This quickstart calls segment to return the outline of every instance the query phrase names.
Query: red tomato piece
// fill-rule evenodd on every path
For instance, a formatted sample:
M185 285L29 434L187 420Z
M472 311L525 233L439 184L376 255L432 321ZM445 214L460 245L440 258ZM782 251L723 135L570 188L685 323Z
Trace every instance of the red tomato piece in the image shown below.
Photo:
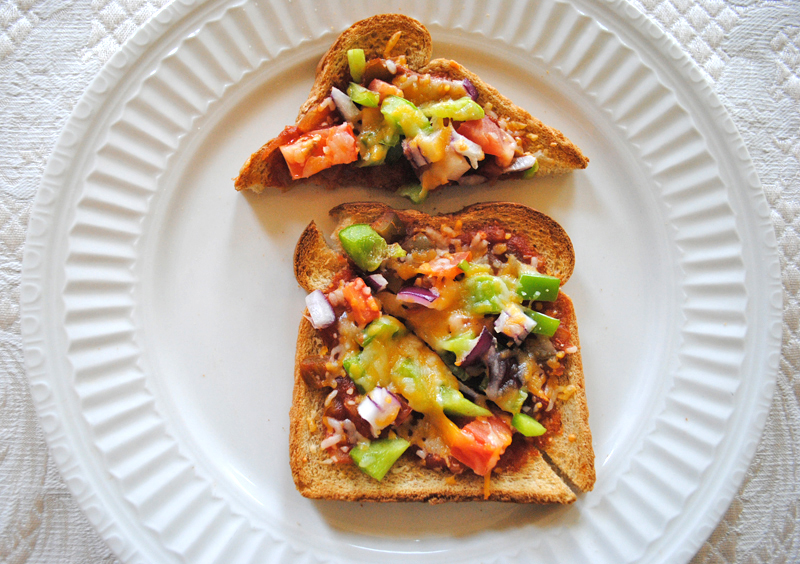
M489 117L485 117L479 120L472 120L461 123L457 128L457 132L480 146L484 152L495 156L499 166L504 167L510 166L513 161L517 144L514 138Z
M345 164L355 161L359 154L356 140L352 127L348 122L337 126L311 131L280 147L293 179L305 178L338 164Z
M365 326L370 322L381 316L380 306L375 298L373 297L370 289L361 278L355 278L343 286L342 291L344 297L352 312L354 320L361 326Z
M403 97L403 91L392 84L376 78L371 81L368 87L369 90L379 93L381 103L386 97L393 95Z
M485 476L495 467L501 456L512 440L512 430L505 420L496 415L487 418L481 417L474 420L461 429L461 433L466 440L461 440L455 445L451 445L451 453L455 458L469 467L478 475Z
M463 261L469 261L471 257L471 251L466 251L442 256L421 265L418 270L422 274L429 276L452 279L464 272L458 265Z

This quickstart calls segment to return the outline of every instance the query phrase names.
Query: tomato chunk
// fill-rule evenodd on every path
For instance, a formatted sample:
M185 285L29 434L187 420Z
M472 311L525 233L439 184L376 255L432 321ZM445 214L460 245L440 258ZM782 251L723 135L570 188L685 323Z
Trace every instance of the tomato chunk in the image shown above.
M516 140L488 116L478 120L465 121L458 126L457 132L480 146L484 152L495 156L499 166L504 167L510 166L514 158L517 145Z
M457 444L451 445L451 453L455 458L469 467L478 475L485 476L495 467L501 456L512 440L512 430L505 420L496 415L487 418L481 417L474 420L461 429L461 433L466 440L460 440Z
M359 326L364 326L381 316L380 306L375 298L373 297L370 289L361 278L355 278L343 286L342 291L344 297L352 312L354 319Z
M433 277L440 277L449 279L453 279L464 272L459 266L463 261L469 261L471 257L471 252L468 251L451 254L447 254L436 258L429 262L424 263L419 267L418 271L422 274Z
M305 178L338 164L345 164L355 161L359 154L356 140L352 127L348 122L337 126L311 131L280 147L293 179Z
M392 84L376 78L371 81L368 87L369 90L379 93L381 103L387 96L403 96L402 90Z

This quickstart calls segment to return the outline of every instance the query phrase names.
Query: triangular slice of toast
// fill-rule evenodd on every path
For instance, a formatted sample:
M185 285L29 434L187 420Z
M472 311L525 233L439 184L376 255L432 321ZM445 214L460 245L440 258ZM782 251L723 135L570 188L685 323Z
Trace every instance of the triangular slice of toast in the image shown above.
M542 123L457 62L443 59L430 60L433 42L428 30L417 20L400 14L382 14L357 22L341 34L320 61L309 97L301 107L295 123L265 144L248 158L235 181L236 189L260 192L269 187L286 189L300 182L310 181L332 187L353 184L389 190L420 182L425 193L442 185L473 184L504 179L563 173L587 167L588 160L577 147L559 131ZM471 96L482 112L482 127L462 127L476 115L454 118L430 118L428 130L451 126L453 133L435 149L417 147L404 128L390 139L384 136L379 142L363 132L380 127L374 120L389 119L377 113L377 109L359 105L352 106L358 113L347 118L331 97L333 87L346 94L353 79L347 60L350 49L363 49L368 68L361 80L362 87L381 90L380 109L388 95L398 95L419 102ZM331 152L318 140L303 144L297 141L316 132L350 124L347 149L324 161ZM291 170L283 153L292 142L304 148L291 153L301 164ZM426 90L409 90L409 82L433 80L439 87ZM383 145L384 161L368 154L377 145ZM308 166L310 155L319 155L321 165ZM464 137L480 146L462 145ZM379 87L372 83L376 76L384 83ZM443 155L451 156L446 167ZM329 164L353 159L345 164ZM314 171L310 176L296 176Z

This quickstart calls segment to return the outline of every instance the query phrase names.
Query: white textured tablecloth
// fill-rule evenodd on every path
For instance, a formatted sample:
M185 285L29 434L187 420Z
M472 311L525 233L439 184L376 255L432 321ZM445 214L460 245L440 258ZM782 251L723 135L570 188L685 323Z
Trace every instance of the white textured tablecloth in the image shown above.
M114 556L81 513L52 462L29 393L20 338L19 286L22 254L30 208L49 155L62 128L80 96L102 66L134 32L168 0L95 0L79 2L37 0L0 0L0 562L40 564L116 562ZM795 0L632 0L633 4L673 36L698 64L731 114L749 150L771 206L779 246L784 292L784 311L782 357L775 396L760 445L742 487L719 525L692 562L696 563L800 562L800 477L800 405L799 268L800 236L800 3Z

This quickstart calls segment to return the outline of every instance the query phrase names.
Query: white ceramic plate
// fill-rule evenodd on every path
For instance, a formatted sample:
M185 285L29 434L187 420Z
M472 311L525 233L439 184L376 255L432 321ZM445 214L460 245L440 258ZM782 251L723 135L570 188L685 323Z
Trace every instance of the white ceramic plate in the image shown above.
M577 268L566 289L574 298L580 325L598 476L596 489L567 508L490 503L376 505L312 502L295 493L288 466L288 421L294 341L304 299L290 269L295 239L312 218L328 229L327 210L345 200L374 199L405 207L406 200L353 188L331 191L308 187L256 197L233 192L232 179L249 153L292 121L311 84L315 62L342 29L377 10L376 3L251 2L233 6L187 1L167 6L113 57L79 103L50 160L31 217L21 290L25 352L32 392L55 459L74 495L110 546L124 562L408 562L685 562L695 553L731 501L753 454L765 420L778 364L781 298L776 247L765 198L741 140L728 116L691 62L657 27L623 2L537 2L395 3L379 9L409 13L429 25L436 55L457 59L546 122L564 131L592 159L588 169L568 176L449 191L430 197L426 211L451 211L478 200L515 200L541 209L565 226L576 247Z

